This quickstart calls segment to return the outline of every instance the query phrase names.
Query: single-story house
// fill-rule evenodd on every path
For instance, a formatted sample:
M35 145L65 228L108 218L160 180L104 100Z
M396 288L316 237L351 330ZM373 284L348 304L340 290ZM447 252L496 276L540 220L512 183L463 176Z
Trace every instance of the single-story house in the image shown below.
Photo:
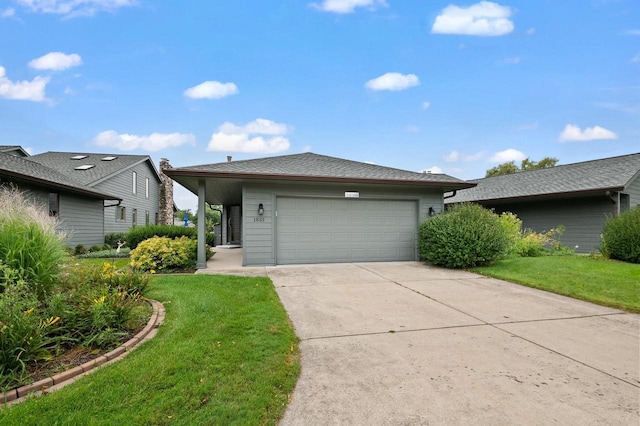
M417 228L421 221L444 210L443 196L445 192L471 187L475 185L444 174L420 173L309 153L238 161L220 163L170 169L163 172L198 196L198 216L203 217L205 203L222 205L222 244L240 244L243 248L243 265L250 266L284 264L418 260L417 243ZM204 221L198 223L198 268L207 267L204 255Z
M589 253L598 249L603 226L608 217L615 216L640 204L640 153L626 155L541 169L469 181L478 184L474 187L456 191L455 196L446 199L447 204L453 203L470 202L478 203L499 213L508 211L517 215L523 221L523 227L538 232L548 231L561 225L565 227L565 233L559 238L564 244L580 253Z
M161 178L150 157L146 155L133 155L66 152L47 152L31 156L29 160L50 168L69 177L79 183L96 191L116 194L121 202L105 204L103 211L103 226L96 230L94 238L100 244L104 243L105 234L116 232L124 232L134 226L158 223ZM82 220L82 217L77 217L73 224L77 227Z
M68 238L67 244L71 246L79 244L87 245L100 244L104 243L104 203L116 204L121 201L119 197L84 185L66 175L46 166L30 160L28 156L15 155L11 153L0 152L0 185L11 185L24 191L33 199L40 204L48 207L50 215L58 217L61 228Z

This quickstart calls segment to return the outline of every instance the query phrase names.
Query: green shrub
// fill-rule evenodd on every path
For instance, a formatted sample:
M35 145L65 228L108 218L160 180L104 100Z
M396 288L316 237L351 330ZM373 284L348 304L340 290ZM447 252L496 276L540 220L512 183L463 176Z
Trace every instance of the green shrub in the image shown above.
M611 258L632 263L640 263L640 206L636 206L630 210L608 220L605 224L601 240L601 250L603 254Z
M215 234L213 233L207 233L206 236L206 245L213 247L215 246Z
M197 241L184 236L175 239L171 239L167 237L154 237L141 242L136 249L132 250L130 254L131 260L130 264L132 268L139 270L160 272L184 269L191 269L195 267L197 255Z
M130 248L121 248L119 253L114 248L109 248L109 249L92 252L81 255L75 256L78 258L106 258L104 259L113 258L124 258L129 257L130 252Z
M0 187L0 253L0 261L16 272L29 288L39 299L43 298L59 280L60 266L68 257L64 244L64 236L57 231L57 220L49 215L47 207L37 204L15 188Z
M185 236L192 239L197 239L197 232L196 228L183 227L168 225L149 225L145 226L138 226L130 229L126 234L124 238L128 245L133 251L141 242L146 240L155 236L162 237L167 237L170 239L175 239L182 236Z
M523 237L522 232L522 220L519 219L516 214L509 212L504 212L499 215L500 223L505 231L508 243L506 251L506 254L516 254L518 246Z
M83 244L79 244L75 246L74 253L76 255L81 255L89 253L89 250L85 248Z
M497 215L491 211L487 210L476 204L465 203L458 205L454 205L445 213L425 220L419 227L419 249L421 258L432 264L449 268L465 268L489 264L507 251L509 244L509 238Z
M99 245L95 244L97 245L92 245L89 249L89 251L90 253L95 252L102 251L103 247L102 245Z
M117 249L118 246L118 242L122 242L126 241L126 237L125 239L126 233L124 232L116 232L114 233L110 233L106 234L104 239L105 241L105 245L108 245L112 248Z

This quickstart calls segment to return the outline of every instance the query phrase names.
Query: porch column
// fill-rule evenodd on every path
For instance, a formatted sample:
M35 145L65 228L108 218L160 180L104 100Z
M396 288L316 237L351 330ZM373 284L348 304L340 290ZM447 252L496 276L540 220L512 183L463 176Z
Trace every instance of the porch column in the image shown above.
M197 232L197 260L196 269L202 269L206 268L206 237L205 233L206 225L205 198L205 193L206 185L204 180L198 180L198 210L197 217L198 215Z

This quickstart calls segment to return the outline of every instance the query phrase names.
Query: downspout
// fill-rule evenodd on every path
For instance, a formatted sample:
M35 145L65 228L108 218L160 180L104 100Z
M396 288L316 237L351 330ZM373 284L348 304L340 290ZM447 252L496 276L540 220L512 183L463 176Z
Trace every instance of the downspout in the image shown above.
M618 215L618 202L617 198L613 195L612 191L606 191L605 193L606 197L610 199L613 203L612 208L612 214L614 217Z
M107 205L103 205L103 208L113 207L117 207L121 205L122 201L123 200L120 200L116 203L118 204Z
M457 190L453 190L452 194L447 196L443 196L443 200L446 199L451 198L456 196L457 192Z

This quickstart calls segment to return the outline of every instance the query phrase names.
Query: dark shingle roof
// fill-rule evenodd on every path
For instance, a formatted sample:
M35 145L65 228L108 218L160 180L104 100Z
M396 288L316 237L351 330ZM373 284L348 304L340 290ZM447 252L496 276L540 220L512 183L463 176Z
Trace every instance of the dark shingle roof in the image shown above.
M63 173L33 161L31 161L31 157L25 158L12 155L0 152L0 175L8 176L12 179L16 179L51 188L55 188L83 194L95 198L111 200L116 200L120 198L111 195L96 191L86 186Z
M21 146L15 145L0 145L0 152L7 153L16 152L16 151L20 153L21 154L20 156L26 157L30 154L24 150Z
M627 155L558 166L544 169L486 178L470 181L478 183L476 187L458 191L456 196L445 200L449 203L472 201L486 201L529 198L534 197L560 195L574 193L584 193L611 190L619 191L626 187L636 177L640 175L640 153Z
M166 174L173 176L195 174L209 175L217 177L249 177L253 175L257 176L277 179L288 178L307 178L303 180L350 180L395 183L404 183L408 182L453 185L459 187L470 187L466 182L444 174L421 173L348 160L311 153L289 155L263 158L186 167L168 170Z
M149 156L145 155L131 155L88 153L54 152L45 152L45 153L34 155L30 157L31 160L67 175L78 181L84 185L93 186L120 172L143 162L148 161L151 167L154 171L159 182L160 180L159 175L154 165ZM84 165L92 165L95 166L86 170L76 170L75 168ZM103 161L102 158L115 157L113 161ZM75 156L86 156L85 158L79 159L71 159Z

